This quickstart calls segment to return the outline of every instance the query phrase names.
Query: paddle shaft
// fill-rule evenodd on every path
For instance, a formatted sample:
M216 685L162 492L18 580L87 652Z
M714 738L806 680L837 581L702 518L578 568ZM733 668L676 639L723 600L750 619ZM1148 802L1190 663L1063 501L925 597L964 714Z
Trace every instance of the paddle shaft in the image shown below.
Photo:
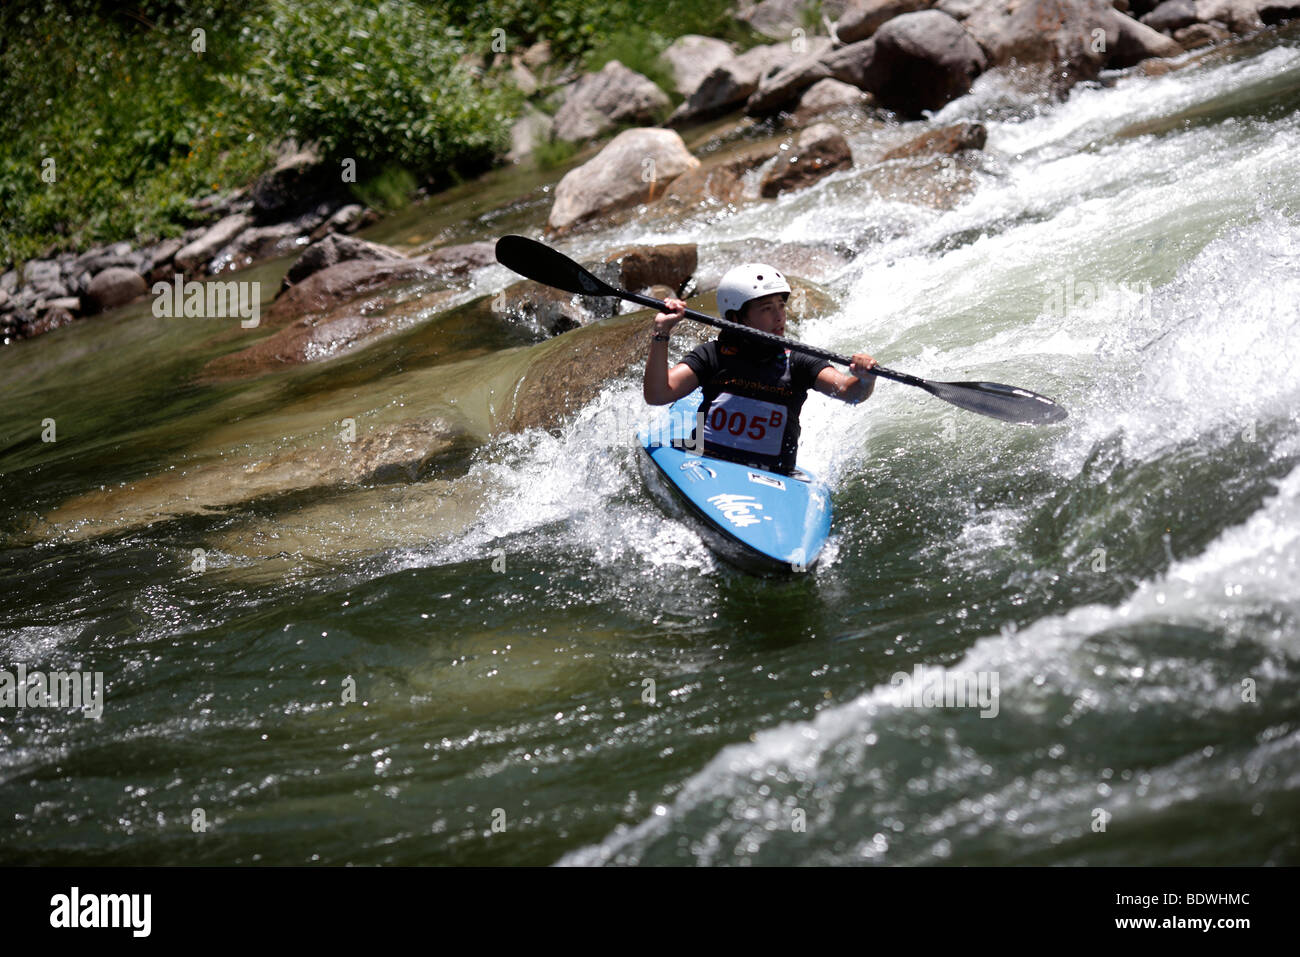
M773 344L778 344L796 351L846 366L853 364L851 358L814 346L792 340L690 309L686 309L683 314L687 318L722 329L730 329ZM663 301L610 287L612 293L628 301L667 312L668 308ZM924 387L925 380L880 366L868 370L873 374L907 384Z

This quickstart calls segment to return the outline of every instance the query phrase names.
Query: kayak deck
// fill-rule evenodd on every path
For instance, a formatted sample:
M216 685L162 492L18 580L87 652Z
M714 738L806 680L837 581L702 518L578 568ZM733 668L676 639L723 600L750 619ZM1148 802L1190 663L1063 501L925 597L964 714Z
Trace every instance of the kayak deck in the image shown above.
M688 447L702 397L699 390L671 405L666 419L640 430L638 464L648 489L670 512L687 514L710 547L727 561L746 570L764 575L806 571L814 566L829 535L831 520L830 494L825 485L804 470L785 475L701 455Z

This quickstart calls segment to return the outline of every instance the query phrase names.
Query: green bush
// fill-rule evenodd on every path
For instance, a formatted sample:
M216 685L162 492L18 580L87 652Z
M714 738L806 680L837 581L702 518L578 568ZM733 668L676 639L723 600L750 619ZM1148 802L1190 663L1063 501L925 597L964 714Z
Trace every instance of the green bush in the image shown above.
M457 61L466 50L456 31L422 5L394 0L367 3L362 0L273 0L240 34L255 52L243 73L221 78L230 89L261 107L264 126L303 141L315 141L332 157L351 157L380 164L395 163L424 174L481 165L508 146L509 125L518 106L518 97L481 83Z

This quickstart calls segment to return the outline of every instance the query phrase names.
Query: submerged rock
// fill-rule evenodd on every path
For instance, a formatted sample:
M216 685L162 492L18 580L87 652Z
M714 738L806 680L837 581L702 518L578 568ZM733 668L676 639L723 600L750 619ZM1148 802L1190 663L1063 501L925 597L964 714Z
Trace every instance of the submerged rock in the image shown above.
M341 262L354 261L389 262L406 261L406 257L393 248L364 240L334 234L330 234L308 246L286 273L281 284L281 292L317 273Z
M311 313L325 312L358 296L397 284L436 278L436 272L429 266L402 258L396 261L353 260L336 264L313 274L280 294L262 316L266 324L281 324Z
M930 154L954 154L964 150L982 150L987 140L987 129L982 123L961 123L927 132L903 145L890 150L881 159L885 161Z
M836 127L828 123L819 123L802 131L787 154L778 155L776 164L764 178L760 191L762 196L772 198L782 193L806 187L832 173L852 166L852 156L846 139Z

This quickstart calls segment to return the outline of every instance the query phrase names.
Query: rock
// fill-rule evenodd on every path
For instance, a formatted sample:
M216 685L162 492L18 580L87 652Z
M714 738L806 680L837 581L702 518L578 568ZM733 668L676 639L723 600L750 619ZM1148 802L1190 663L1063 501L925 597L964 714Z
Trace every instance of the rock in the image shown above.
M338 192L341 186L338 168L325 164L315 152L303 150L295 152L279 161L274 168L256 179L251 191L254 210L259 224L268 224L296 216L318 203L322 196Z
M83 309L88 315L115 308L130 302L144 295L148 288L144 278L131 269L112 267L94 276L90 283L83 302Z
M902 15L886 23L874 35L875 51L864 78L864 86L874 94L881 105L909 117L919 117L924 110L935 110L969 91L974 78L986 68L987 61L981 48L954 18L936 9Z
M234 241L217 252L208 264L208 270L212 275L244 268L258 260L289 254L297 248L306 244L306 239L301 236L302 228L293 221L260 227L253 227L241 233Z
M751 115L760 116L776 112L796 100L804 90L823 79L832 78L855 83L860 79L864 69L863 57L869 60L873 46L871 40L833 51L825 44L815 46L813 52L803 56L764 78L746 103L746 112Z
M644 363L652 328L650 311L639 311L590 325L533 347L528 367L511 392L512 405L502 424L508 431L517 432L527 428L559 428L568 417L590 403L613 379L630 367Z
M140 272L147 271L148 256L131 250L128 244L122 243L108 250L99 251L90 256L81 255L71 265L74 271L70 275L77 275L88 271L92 276L111 268L122 268ZM125 250L119 252L120 246L128 246Z
M812 5L806 0L761 0L757 2L742 0L734 13L735 19L747 25L758 34L774 39L791 38L797 29L806 30L805 13ZM843 11L844 3L836 0L822 0L820 5L822 12L832 17Z
M73 322L75 318L70 311L60 308L47 310L37 317L28 316L24 318L18 331L19 335L24 338L32 338Z
M713 69L701 82L694 92L677 108L669 119L668 126L680 127L714 118L744 102L757 90L761 80L798 59L788 42L756 47Z
M827 78L817 82L806 90L800 99L791 121L795 127L805 127L820 115L842 109L858 109L870 100L869 95L852 85L831 78Z
M621 271L619 281L623 289L635 291L658 284L671 287L675 294L681 292L695 272L698 264L697 244L667 244L654 246L634 246L621 249L608 255L604 262L618 265Z
M629 69L614 59L598 72L580 78L555 117L553 133L557 140L582 141L594 138L613 129L620 123L650 123L671 104L668 96L646 77Z
M437 248L421 256L416 260L432 267L437 275L444 278L450 278L463 276L476 269L484 268L496 263L495 243L485 241Z
M512 322L528 327L539 337L551 337L615 315L619 301L608 297L589 297L572 294L530 281L524 281L511 285L492 299L492 308L494 313ZM620 280L618 266L611 264L583 264L589 266L589 271L606 282L617 284Z
M513 56L510 62L510 79L525 97L530 97L538 91L540 85L537 79L523 62L521 57Z
M352 237L330 234L306 248L285 274L280 287L281 292L306 279L313 274L342 262L358 260L377 262L408 261L398 251L389 247Z
M179 238L170 238L160 242L150 250L150 256L148 265L150 281L156 281L155 273L165 271L176 255L183 247L184 242Z
M522 54L522 63L533 70L537 70L549 63L551 59L551 48L548 40L541 40L528 47Z
M989 66L1004 66L1014 61L1023 66L1041 66L1048 70L1053 83L1061 92L1081 80L1094 79L1105 64L1105 52L1095 49L1094 30L1106 30L1112 14L1117 13L1107 0L979 0L963 22L965 28L987 54Z
M846 9L836 25L836 34L840 41L847 44L867 39L889 20L901 15L926 9L932 5L933 0L854 0Z
M1107 42L1107 65L1113 68L1127 68L1149 58L1178 56L1184 51L1179 44L1148 26L1112 9L1108 11L1108 22L1105 27Z
M355 231L358 227L366 210L364 206L355 203L343 206L337 210L311 232L309 236L309 241L314 242L332 233L350 233Z
M928 132L884 154L881 161L886 161L933 154L952 155L964 150L982 150L987 140L987 129L982 123L961 123Z
M548 141L552 135L554 123L551 117L530 104L526 103L519 117L511 127L511 147L506 156L507 161L517 163L532 154L537 145Z
M852 156L847 142L841 132L832 124L820 123L806 129L799 134L788 156L784 154L779 155L775 165L764 178L760 191L762 197L771 198L785 192L804 188L829 174L852 166Z
M680 136L671 130L657 129L630 129L619 134L587 163L570 171L555 188L555 198L548 220L548 233L562 232L608 211L650 200L661 193L673 179L700 163L690 154Z
M81 311L81 300L77 297L73 296L54 299L46 301L44 309L47 311L62 310L71 314L79 314Z
M869 179L872 188L884 199L946 210L952 208L974 188L971 157L978 154L970 152L961 152L954 155L926 156L922 155L883 163L871 170Z
M1295 0L1265 0L1257 7L1257 13L1262 22L1266 25L1276 25L1291 20L1300 18L1300 3Z
M18 283L18 273L13 269L8 269L0 278L0 291L11 293L17 289Z
M875 55L875 39L871 38L841 47L823 55L823 61L829 70L831 78L865 90L865 79Z
M23 272L23 283L40 291L57 288L61 290L61 267L57 262L45 260L30 260L25 265Z
M1165 0L1151 12L1141 17L1140 22L1155 30L1172 35L1177 30L1197 22L1195 6L1192 0Z
M220 250L228 244L252 223L252 218L245 214L232 214L219 221L200 236L176 252L173 260L183 273L194 273L201 265L205 264Z
M708 159L675 179L662 198L662 204L673 209L692 209L706 205L724 205L738 203L744 198L744 186L741 178L745 171L759 165L773 155L769 153L752 161L745 158Z
M1247 34L1262 29L1264 24L1259 12L1259 0L1195 0L1196 14L1198 21L1205 23L1215 21L1225 24L1233 34Z
M286 368L336 358L360 345L401 327L400 320L383 312L375 312L343 304L327 315L307 315L248 347L213 359L205 365L199 376L200 383L250 378ZM444 290L422 298L422 305L429 306L454 294Z
M677 38L660 56L660 60L673 76L675 90L684 97L689 96L712 70L732 60L734 55L731 45L721 40L699 35L689 34Z
M312 274L280 293L263 315L264 324L275 325L296 319L310 313L324 312L357 297L389 286L436 278L434 271L427 265L403 259L396 261L377 261L365 259L356 259L335 264Z
M1231 33L1224 27L1219 25L1198 23L1175 31L1173 37L1186 51L1209 45L1226 41L1231 38Z

